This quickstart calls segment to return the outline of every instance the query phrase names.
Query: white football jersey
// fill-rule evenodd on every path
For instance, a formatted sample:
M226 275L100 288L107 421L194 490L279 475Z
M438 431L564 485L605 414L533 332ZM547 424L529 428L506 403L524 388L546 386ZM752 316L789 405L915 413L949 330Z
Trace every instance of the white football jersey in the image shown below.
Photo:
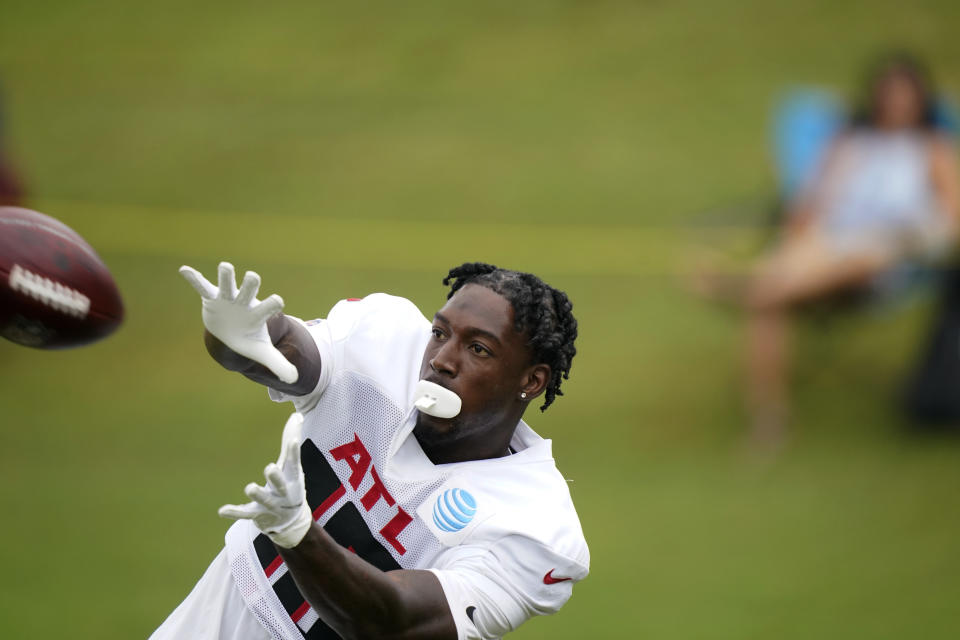
M551 445L521 421L511 442L512 455L495 459L433 465L412 433L418 414L412 403L424 351L431 334L431 324L408 299L375 293L362 300L340 301L325 319L305 323L321 354L322 374L314 392L295 398L270 389L271 399L291 402L305 417L301 453L306 479L307 499L316 519L337 542L381 569L428 569L435 573L441 583L461 639L499 638L532 616L555 613L571 596L573 583L588 575L589 554L569 491L552 458ZM231 572L249 609L277 640L337 638L305 601L271 542L249 521L237 521L226 535Z

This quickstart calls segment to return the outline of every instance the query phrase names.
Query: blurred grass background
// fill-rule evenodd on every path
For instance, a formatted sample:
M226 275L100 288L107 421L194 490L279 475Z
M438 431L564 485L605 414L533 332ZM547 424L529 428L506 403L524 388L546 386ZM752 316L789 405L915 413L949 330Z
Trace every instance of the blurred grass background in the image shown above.
M219 369L204 353L196 297L175 272L184 261L210 274L221 257L262 273L266 292L280 292L295 316L319 317L339 298L383 290L410 297L428 314L443 302L440 279L451 265L478 259L536 272L572 295L582 334L567 394L546 415L528 415L535 428L555 440L555 454L571 485L593 555L592 573L559 615L526 624L520 638L955 638L960 630L960 442L908 436L895 411L895 392L927 326L929 299L885 315L860 314L800 328L792 447L774 460L756 460L742 446L738 315L691 300L677 279L706 209L772 193L766 126L772 100L787 84L812 83L848 90L870 55L891 45L911 47L929 60L944 87L960 88L960 5L954 2L561 2L413 3L71 2L5 0L0 18L0 80L5 91L9 146L31 189L31 205L66 221L96 246L113 271L129 305L126 324L116 336L92 348L52 354L0 343L0 566L0 636L33 639L63 628L74 638L144 638L185 596L219 548L227 523L216 518L216 506L235 499L276 448L286 407L271 405L258 387Z

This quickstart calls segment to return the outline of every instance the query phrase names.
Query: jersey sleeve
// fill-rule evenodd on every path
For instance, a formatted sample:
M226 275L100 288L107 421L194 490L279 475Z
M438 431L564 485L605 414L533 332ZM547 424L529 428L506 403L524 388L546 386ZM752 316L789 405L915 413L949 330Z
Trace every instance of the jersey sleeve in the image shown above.
M441 556L435 567L430 569L440 582L457 627L458 640L488 640L498 638L514 630L535 615L547 615L557 612L572 595L573 584L587 576L589 560L566 558L536 541L522 536L509 536L488 547L462 546L451 549Z
M271 399L277 402L291 401L301 414L313 408L336 374L343 369L351 369L387 384L391 381L406 377L393 375L393 369L419 367L418 348L422 356L421 338L429 335L429 323L412 302L406 299L377 292L362 299L341 300L330 311L325 319L305 321L289 316L304 326L316 344L321 360L321 374L315 389L304 396L292 396L272 388L267 390Z

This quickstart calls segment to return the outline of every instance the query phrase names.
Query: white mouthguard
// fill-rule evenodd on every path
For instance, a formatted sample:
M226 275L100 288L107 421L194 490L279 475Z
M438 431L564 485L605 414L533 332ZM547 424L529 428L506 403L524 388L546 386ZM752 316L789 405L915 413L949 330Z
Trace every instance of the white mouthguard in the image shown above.
M434 383L424 380L419 380L415 388L414 401L414 406L421 412L434 417L443 418L452 418L458 415L461 409L461 398L455 393Z

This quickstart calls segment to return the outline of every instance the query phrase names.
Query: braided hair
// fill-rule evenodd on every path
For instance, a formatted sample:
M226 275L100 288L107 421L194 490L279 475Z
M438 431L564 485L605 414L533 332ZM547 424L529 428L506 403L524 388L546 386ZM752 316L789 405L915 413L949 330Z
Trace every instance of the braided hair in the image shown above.
M572 314L572 304L565 293L551 287L533 274L504 269L486 263L474 262L452 268L442 282L450 287L448 299L465 285L472 283L485 287L506 298L512 305L515 317L515 327L518 332L527 334L535 362L549 365L551 369L551 378L545 390L545 402L540 408L543 412L554 401L555 397L563 394L560 388L563 379L568 379L572 360L576 352L574 343L578 333L576 320Z

